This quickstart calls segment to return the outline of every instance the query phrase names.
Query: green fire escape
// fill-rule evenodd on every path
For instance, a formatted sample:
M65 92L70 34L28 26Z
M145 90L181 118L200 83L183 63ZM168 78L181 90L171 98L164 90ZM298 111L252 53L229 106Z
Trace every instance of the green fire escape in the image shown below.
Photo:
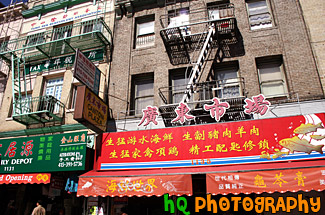
M13 101L12 116L14 120L28 126L34 124L44 124L49 122L62 123L65 115L65 105L54 97L48 95L36 97L28 97L27 93L26 78L26 65L35 62L39 62L49 60L54 58L67 56L75 54L77 48L82 51L86 51L98 49L110 50L112 42L112 32L104 20L96 16L96 19L87 21L55 28L55 26L50 30L43 32L18 38L1 43L0 50L0 57L10 65L12 78L12 91Z

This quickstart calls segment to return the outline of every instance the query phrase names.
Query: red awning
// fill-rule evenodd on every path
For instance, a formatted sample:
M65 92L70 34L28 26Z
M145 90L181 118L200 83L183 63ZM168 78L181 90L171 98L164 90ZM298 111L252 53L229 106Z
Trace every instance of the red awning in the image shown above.
M0 184L34 184L32 183L41 184L46 184L50 183L51 174L49 173L25 173L23 174L4 174L0 175Z
M231 172L235 173L242 172L269 170L274 170L274 164L271 162L262 164L254 165L249 164L245 165L238 165L216 166L211 167L207 166L203 167L183 168L153 169L147 170L134 170L112 171L90 171L80 176L79 177L79 183L77 195L80 196L130 196L134 195L141 196L148 196L155 195L159 196L164 194L163 190L155 191L152 193L130 192L120 193L113 189L116 183L118 189L121 185L121 189L125 189L125 181L132 182L132 186L141 182L135 182L141 180L142 183L147 182L148 179L155 179L155 183L160 179L163 183L166 179L171 180L171 178L162 178L165 177L184 177L181 179L177 178L177 180L183 180L184 187L182 188L183 193L173 193L165 191L171 195L192 195L191 174L227 173L231 174ZM284 162L280 164L283 169L293 169L320 166L324 166L324 160L310 160L312 161L290 162ZM115 180L110 191L108 187L112 185L112 180ZM257 190L255 189L248 192L254 192ZM239 193L236 189L233 193ZM122 182L122 184L117 185L117 184ZM91 186L88 189L87 186Z
M231 193L235 194L242 193L248 194L249 193L256 193L269 192L267 193L279 192L283 193L289 191L293 192L314 190L318 191L325 190L325 167L319 167L315 168L282 169L276 170L242 172L232 173L211 173L206 175L207 187L207 193L210 193L214 195L219 194L223 194L225 195Z
M192 182L191 175L152 175L150 176L124 177L104 177L92 176L88 177L82 176L79 178L77 196L112 196L110 197L119 196L151 196L153 195L160 196L166 193L170 195L192 195Z

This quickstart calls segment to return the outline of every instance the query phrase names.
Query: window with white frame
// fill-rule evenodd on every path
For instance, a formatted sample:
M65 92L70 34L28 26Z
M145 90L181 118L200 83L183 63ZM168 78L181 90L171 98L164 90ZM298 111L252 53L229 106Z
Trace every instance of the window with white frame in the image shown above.
M253 30L258 29L272 27L272 17L268 3L268 0L250 0L246 2L249 18L250 28Z
M285 77L284 72L282 58L281 56L275 56L277 57L260 58L256 59L257 69L258 69L261 92L263 94L267 97L272 97L285 96L287 92L287 86Z
M63 84L63 77L59 77L59 78L48 79L46 85L45 91L45 95L49 96L53 96L55 98L60 101L61 99L62 90ZM53 112L59 112L59 108L60 108L58 104L56 104L54 108Z
M150 16L141 17L136 19L136 33L135 44L135 48L138 48L150 46L154 45L155 39L155 35L154 28L155 20L154 15L150 15Z
M135 114L141 114L143 109L144 109L149 105L153 106L154 104L154 81L153 74L152 73L148 74L139 76L133 78L133 87L134 93L133 91L134 102L133 107L134 105Z
M215 88L212 89L215 90L215 93L218 98L232 98L241 96L241 83L239 77L238 79L238 74L239 66L237 61L233 61L235 62L228 62L219 64L215 64L214 68L216 84Z

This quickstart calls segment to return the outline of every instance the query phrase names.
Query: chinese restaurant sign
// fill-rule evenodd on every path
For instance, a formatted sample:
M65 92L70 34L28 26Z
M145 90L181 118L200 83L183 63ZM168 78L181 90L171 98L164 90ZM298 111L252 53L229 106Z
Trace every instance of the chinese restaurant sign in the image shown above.
M110 197L119 196L151 196L153 195L160 196L167 193L170 195L192 195L192 182L191 175L151 175L153 176L130 177L79 177L79 182L77 196L112 196Z
M34 184L32 183L41 184L46 184L50 183L51 174L49 173L35 173L33 174L10 174L0 175L0 184Z
M85 166L87 132L78 132L72 133L38 136L7 139L0 140L0 154L1 158L0 173L5 174L11 173L42 172L84 170Z
M62 68L66 68L68 66L73 66L73 64L75 60L75 55L70 55L63 57L55 58L40 62L39 64L33 65L28 64L25 66L25 70L26 74L28 74L46 71L56 69ZM103 56L104 52L103 49L96 49L98 50L94 50L86 52L84 54L89 60L94 61L98 61L103 60Z
M74 78L78 79L79 81L87 86L88 86L97 96L99 91L100 75L100 70L82 53L78 48L76 51L76 55L74 65Z
M24 33L50 27L56 25L62 24L68 22L72 22L72 21L88 17L93 16L95 20L96 15L104 12L104 8L102 6L90 4L88 3L89 4L82 7L76 7L68 8L67 12L63 13L59 9L57 14L49 15L43 15L38 19L35 20L34 18L30 21L26 20L23 26L22 33ZM111 7L107 6L106 8L106 12L110 11L113 9Z
M175 127L171 128L110 133L103 134L101 151L98 157L97 170L129 169L162 168L175 167L183 167L225 165L268 162L325 158L323 154L325 139L325 131L324 127L325 117L325 113L300 116L243 121L237 122L208 124L206 125Z
M77 89L77 98L74 113L74 119L88 127L99 133L106 131L106 127L108 111L108 106L104 103L102 99L100 98L85 86L79 86Z
M325 167L320 168L314 168L292 169L281 170L263 171L228 173L223 173L207 174L206 181L207 179L207 193L216 194L224 194L234 193L232 194L244 193L281 192L293 191L294 192L301 190L305 191L314 190L319 191L325 189Z

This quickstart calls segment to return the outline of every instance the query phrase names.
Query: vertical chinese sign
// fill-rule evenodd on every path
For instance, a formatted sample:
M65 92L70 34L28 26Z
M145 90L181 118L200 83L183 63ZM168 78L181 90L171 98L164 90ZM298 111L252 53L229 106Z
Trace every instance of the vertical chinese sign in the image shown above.
M73 133L70 133L51 135L16 138L0 140L0 154L1 158L0 173L5 174L17 173L38 172L68 171L79 170L84 170L85 166L87 132L77 132Z

